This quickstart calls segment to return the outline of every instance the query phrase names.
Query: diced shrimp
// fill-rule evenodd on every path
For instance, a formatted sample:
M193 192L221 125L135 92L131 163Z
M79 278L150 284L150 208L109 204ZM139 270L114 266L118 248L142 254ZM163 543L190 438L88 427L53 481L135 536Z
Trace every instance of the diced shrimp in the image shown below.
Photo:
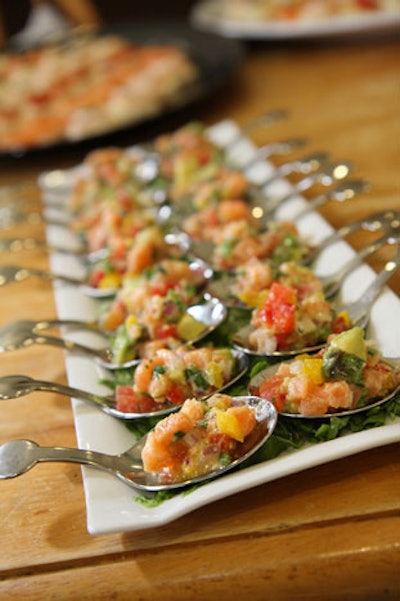
M145 229L137 235L136 241L127 256L127 272L130 274L140 274L143 270L152 265L157 258L160 250L165 246L164 240L161 233L157 227L150 227Z
M161 472L169 475L175 471L176 462L171 455L169 448L158 440L154 431L153 431L148 434L145 446L142 451L142 457L143 465L145 470L154 473Z
M205 413L205 407L202 402L195 399L187 399L181 408L181 412L185 413L192 421L194 423L202 419Z
M398 379L392 371L374 368L370 369L367 368L364 372L364 385L368 391L369 396L372 398L380 396L387 391L393 390L399 384Z
M276 351L278 345L277 338L270 332L265 328L256 328L249 336L249 343L257 352L262 353L268 354Z
M150 359L140 362L135 371L134 378L134 384L136 389L141 392L148 392L153 373L155 366L160 365L164 365L164 360L156 355Z
M172 443L180 434L189 432L193 427L194 423L189 415L183 411L179 411L179 412L171 414L159 422L157 424L154 429L154 433L157 441L166 446Z
M126 316L126 311L124 305L119 300L115 300L108 312L102 321L102 327L107 331L113 331L117 329L117 327L123 324L125 320Z
M221 223L225 223L231 221L243 219L250 220L251 218L251 212L249 204L244 201L240 200L224 200L218 205L218 209L219 219Z

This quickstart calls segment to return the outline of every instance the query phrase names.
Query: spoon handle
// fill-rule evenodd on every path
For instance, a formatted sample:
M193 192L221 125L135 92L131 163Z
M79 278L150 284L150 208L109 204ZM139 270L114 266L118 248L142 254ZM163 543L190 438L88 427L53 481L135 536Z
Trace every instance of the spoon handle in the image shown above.
M113 474L118 477L124 473L134 475L134 472L142 472L143 468L124 456L112 455L86 449L82 449L62 447L42 447L33 441L25 440L14 440L6 443L0 447L0 479L12 478L24 473L33 467L39 462L57 462L76 463L90 466ZM124 477L124 481L133 485L129 478Z
M88 356L92 358L98 358L106 362L109 358L109 353L107 349L97 349L69 340L54 336L37 334L32 336L33 341L37 344L49 345L55 347L64 349L68 351Z
M32 328L38 331L55 327L69 327L73 329L76 329L95 333L109 340L109 333L99 327L98 323L86 321L70 319L50 319L48 320L43 320L35 322L32 322Z
M367 288L358 300L347 305L337 308L338 313L344 310L346 310L352 323L355 325L365 325L369 315L370 310L374 301L382 290L384 286L393 274L400 266L400 248L398 248L395 256L392 260L387 262L384 268Z
M102 410L111 415L114 415L113 407L114 409L115 402L114 398L110 396L100 395L79 389L66 385L60 383L50 382L42 380L30 380L30 390L38 390L47 392L51 392L81 400L89 403L95 406L101 406Z
M60 274L55 274L49 271L33 268L19 268L14 278L17 282L25 279L31 276L37 276L45 279L51 281L57 280L63 282L67 284L71 284L75 286L82 286L84 283L79 279L64 275Z
M301 218L330 201L343 202L352 199L355 195L361 193L369 189L369 183L364 180L361 179L357 180L348 181L345 185L340 185L336 188L325 193L319 195L312 200L308 201L307 206L300 210L295 216L295 220L297 221Z
M380 212L345 225L335 231L319 243L318 247L316 248L303 259L302 264L306 266L311 265L323 251L330 245L337 242L351 233L361 228L371 231L375 231L383 227L387 223L391 222L396 216L396 211L386 211L384 212ZM296 219L308 212L308 208L297 215Z
M324 292L326 297L330 297L337 293L346 277L363 262L362 261L372 254L382 246L388 242L389 242L391 237L389 233L388 233L359 250L357 254L341 268L331 275L329 276L320 276L319 279L322 283L324 287Z
M334 163L324 166L323 169L307 175L292 185L292 190L282 197L267 197L264 210L267 215L272 215L275 210L287 202L295 198L302 193L308 190L318 183L324 186L329 186L338 179L342 179L342 176L337 177L335 172L337 168L341 167L346 170L347 174L350 170L350 165L346 163L343 162L339 163ZM330 191L325 194L321 194L313 201L315 204L311 210L330 199ZM307 206L305 210L309 210Z

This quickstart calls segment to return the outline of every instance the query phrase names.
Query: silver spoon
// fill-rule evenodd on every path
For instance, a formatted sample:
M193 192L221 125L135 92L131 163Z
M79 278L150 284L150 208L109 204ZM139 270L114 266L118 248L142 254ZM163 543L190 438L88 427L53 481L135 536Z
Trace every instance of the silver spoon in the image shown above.
M320 242L318 246L309 253L301 262L305 266L312 264L322 252L324 250L329 246L337 242L349 234L359 229L364 229L373 232L385 227L385 225L393 223L396 220L400 220L400 212L391 210L378 212L366 217L343 226L335 231Z
M400 244L400 222L393 222L392 228L388 225L386 226L384 235L359 250L356 255L341 268L340 268L334 273L328 276L317 276L320 282L322 283L325 297L328 298L333 297L340 289L344 281L352 271L362 263L362 261L375 252L382 246L386 244Z
M0 377L0 400L8 400L18 398L29 394L35 391L44 391L51 392L83 401L101 410L105 413L119 419L126 420L132 420L153 417L157 417L165 415L179 409L180 405L173 405L170 403L160 403L160 407L156 410L148 412L125 412L117 409L115 397L113 394L107 395L101 395L75 388L70 386L43 380L34 379L24 375L9 375ZM236 366L235 371L231 379L220 388L206 395L200 398L205 399L217 392L221 392L238 380L244 375L248 368L248 357L244 352L233 349L232 352L236 361Z
M384 268L375 278L363 293L360 298L355 301L335 307L336 313L340 313L346 311L349 317L350 323L354 326L365 328L369 320L371 308L375 300L382 290L387 281L400 266L400 248L398 248L397 253L394 259L387 262ZM318 351L324 346L325 342L308 347L297 349L279 351L275 351L268 353L261 353L251 348L249 342L249 337L254 328L248 324L240 329L233 337L233 343L236 348L255 356L282 357L294 356L305 353L312 353Z
M394 397L400 390L400 383L393 391L381 398L375 399L363 406L348 410L342 410L319 415L307 415L299 413L292 413L283 411L279 411L279 415L295 418L308 419L316 419L347 416L367 411L375 407L377 407L385 403ZM251 379L249 385L249 391L254 394L263 381L275 375L280 365L279 363L264 369ZM400 368L400 364L399 360L383 358L386 363L393 368L398 370Z
M85 294L90 297L97 298L106 298L113 297L118 292L118 288L99 288L91 286L88 282L83 279L78 279L73 277L36 268L24 267L12 265L4 265L0 267L0 287L12 283L23 281L30 277L38 277L50 281L58 281L79 288ZM205 282L212 276L212 272L206 263L197 258L190 263L190 268L194 270L202 269Z
M57 336L43 335L43 331L52 327L64 325L77 327L82 329L82 324L86 330L90 330L109 339L106 333L87 324L72 320L67 321L59 320L37 322L28 320L21 320L8 324L0 329L0 352L8 352L36 345L48 345L93 358L98 365L109 370L119 370L135 366L142 360L138 357L122 362L113 361L112 347L98 349L90 347ZM210 299L204 303L188 307L186 311L202 328L194 338L182 341L187 345L194 344L198 342L217 328L226 318L227 309L218 299Z
M60 274L56 274L45 270L34 268L28 268L12 265L5 265L0 267L0 287L11 283L23 281L32 276L41 278L50 281L59 281L68 285L78 287L82 292L88 296L96 298L106 298L114 296L117 291L115 288L98 288L91 286L83 280L69 276Z
M90 450L53 447L41 447L31 440L16 440L6 443L0 447L0 479L6 479L15 477L24 473L40 462L44 461L77 463L91 466L111 474L130 486L141 491L154 492L162 490L171 490L197 484L222 475L228 471L237 467L252 456L271 436L277 423L277 411L270 402L255 396L233 397L233 404L248 405L255 410L257 422L255 429L243 443L239 445L233 459L230 464L195 478L169 484L162 483L157 476L144 470L141 455L147 435L135 443L130 449L119 455L110 455Z
M27 250L41 249L52 252L69 256L74 256L90 264L95 263L107 257L109 252L106 248L102 248L96 251L88 252L85 247L79 247L69 248L48 243L42 240L29 237L30 238L2 238L0 241L0 251L4 251L17 252Z
M263 210L265 216L271 217L277 209L287 202L295 198L300 194L310 189L317 184L327 187L331 187L334 183L346 178L352 169L352 165L348 162L341 161L330 163L326 165L322 165L322 168L292 184L292 190L284 196L278 196L274 197L266 192L257 200ZM314 205L314 208L319 205Z

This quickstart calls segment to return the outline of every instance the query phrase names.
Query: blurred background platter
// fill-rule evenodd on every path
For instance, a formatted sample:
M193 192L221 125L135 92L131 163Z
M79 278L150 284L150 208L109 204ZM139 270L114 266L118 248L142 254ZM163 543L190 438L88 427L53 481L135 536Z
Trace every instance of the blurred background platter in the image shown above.
M396 32L400 30L400 7L389 10L373 10L355 14L332 15L328 18L312 19L290 19L284 20L240 18L230 14L230 4L219 0L202 0L193 6L191 13L191 24L203 31L213 32L231 38L254 40L298 40L312 38L340 37L376 33Z
M86 150L105 144L130 144L147 139L168 128L176 126L176 119L184 115L184 111L216 92L226 81L240 63L244 55L244 48L240 41L227 39L213 33L198 31L183 21L178 20L146 21L115 23L98 29L94 35L99 36L118 35L129 43L150 46L168 45L179 48L186 54L195 66L197 73L193 80L183 87L180 93L170 98L151 114L141 118L136 116L124 123L113 126L98 133L93 133L74 139L60 138L50 143L1 149L0 157L18 157L45 152L71 148L80 148Z

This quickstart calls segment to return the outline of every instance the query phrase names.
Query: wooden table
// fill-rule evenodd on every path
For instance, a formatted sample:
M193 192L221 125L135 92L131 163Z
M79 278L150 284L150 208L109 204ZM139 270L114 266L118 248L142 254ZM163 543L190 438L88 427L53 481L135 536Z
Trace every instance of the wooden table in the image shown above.
M251 599L364 600L399 599L400 591L400 444L392 444L284 478L200 509L164 527L131 533L90 536L87 531L80 467L64 464L42 464L22 477L1 482L0 505L1 540L0 551L0 598L6 600L161 600ZM309 149L330 150L332 157L354 160L357 175L370 179L373 191L338 207L332 202L321 211L335 227L383 208L400 208L398 159L400 134L399 107L399 44L385 39L350 43L300 44L273 46L267 44L250 47L245 62L219 93L196 108L196 117L211 123L228 116L243 124L266 109L284 107L290 111L290 117L254 137L259 142L295 136L309 136ZM50 394L35 393L20 400L1 402L0 443L15 438L30 438L46 445L76 446L70 403ZM55 314L51 284L29 281L0 290L1 325L19 318L45 318ZM1 355L0 374L20 373L65 382L63 354L48 347ZM8 161L1 165L0 184L32 179L43 169L73 165L83 157L78 151L67 154ZM47 256L36 251L19 254L18 261L46 268ZM370 259L371 266L379 271L391 252L385 248ZM349 239L356 249L363 247L367 234L353 234ZM18 234L37 234L39 226L19 226ZM400 280L396 275L389 284L399 294ZM10 257L3 252L1 262L10 262Z

